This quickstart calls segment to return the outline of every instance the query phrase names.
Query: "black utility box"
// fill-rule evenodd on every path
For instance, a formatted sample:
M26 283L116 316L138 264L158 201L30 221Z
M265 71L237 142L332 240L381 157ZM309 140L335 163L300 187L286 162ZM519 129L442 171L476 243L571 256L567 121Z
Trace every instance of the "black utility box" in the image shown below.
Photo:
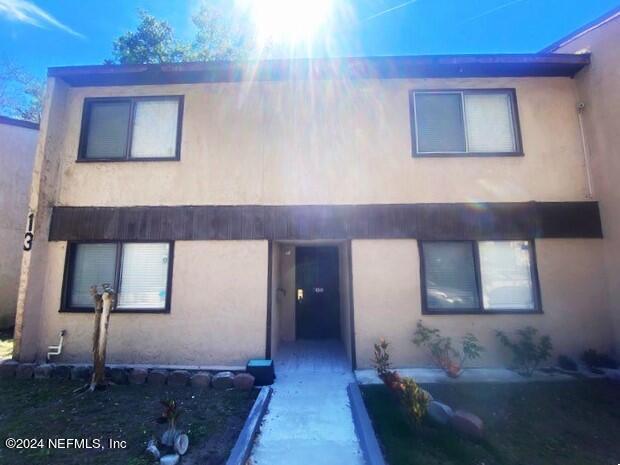
M255 385L259 386L270 385L274 383L275 376L273 360L269 359L253 359L248 361L246 368L247 373L253 375L255 379Z

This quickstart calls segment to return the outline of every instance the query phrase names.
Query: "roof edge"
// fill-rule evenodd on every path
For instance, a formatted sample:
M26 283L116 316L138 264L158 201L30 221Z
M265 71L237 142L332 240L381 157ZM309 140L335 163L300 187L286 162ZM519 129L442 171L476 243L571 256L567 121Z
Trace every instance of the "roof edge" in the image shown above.
M18 119L0 115L0 124L4 124L8 125L21 127L35 130L39 130L39 123L35 123L30 121Z
M540 50L540 53L552 53L559 48L568 44L591 31L596 29L615 19L620 16L620 6L618 6L609 11L604 14L580 27Z
M72 86L100 86L212 82L265 81L304 79L326 79L344 76L351 78L381 78L385 79L419 77L486 77L531 76L572 76L589 63L589 55L559 54L535 54L438 55L355 57L311 59L285 59L250 61L220 61L152 64L112 65L97 65L54 67L48 69L48 76L62 79Z

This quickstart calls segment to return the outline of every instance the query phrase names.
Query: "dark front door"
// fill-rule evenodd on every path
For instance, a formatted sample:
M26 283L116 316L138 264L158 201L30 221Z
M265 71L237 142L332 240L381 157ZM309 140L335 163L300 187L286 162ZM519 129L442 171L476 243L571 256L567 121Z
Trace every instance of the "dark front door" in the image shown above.
M296 331L297 339L324 339L340 337L339 284L339 264L337 247L296 247Z

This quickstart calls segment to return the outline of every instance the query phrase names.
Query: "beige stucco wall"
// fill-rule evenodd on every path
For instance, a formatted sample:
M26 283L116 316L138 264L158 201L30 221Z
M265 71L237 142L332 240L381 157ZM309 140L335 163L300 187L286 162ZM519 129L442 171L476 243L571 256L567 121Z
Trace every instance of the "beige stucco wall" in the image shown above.
M27 220L28 206L28 198L38 134L38 130L11 125L0 122L0 279L0 329L13 326L14 322L24 234Z
M486 78L479 79L318 80L306 81L208 84L68 89L66 111L56 116L67 120L61 135L63 143L56 155L62 159L62 173L57 200L59 204L78 206L113 205L252 204L364 203L560 200L584 199L583 164L575 106L574 82L568 78ZM516 158L432 159L411 159L409 89L438 88L485 88L516 87L525 156ZM86 96L185 94L181 162L139 163L76 163L83 101Z
M614 317L615 329L616 353L620 353L620 190L618 186L620 172L620 16L615 19L587 33L557 50L558 53L574 53L585 50L591 52L591 65L577 74L576 79L578 99L586 104L583 115L586 138L590 153L595 198L599 199L605 237L604 243L611 311Z
M264 357L266 337L267 241L177 241L175 247L171 310L170 314L113 314L111 318L108 347L108 362L115 363L198 365L243 365L251 358ZM46 298L41 303L36 339L23 340L22 359L27 360L44 357L47 345L57 343L59 331L64 328L67 332L63 354L57 361L76 362L89 362L92 333L92 314L59 313L66 242L55 242L50 244L47 266L42 284Z
M565 354L576 357L585 349L591 347L601 350L609 350L612 330L609 323L604 272L602 261L603 245L601 240L568 240L551 239L536 241L536 246L543 310L544 314L488 315L421 315L421 302L418 247L415 240L354 240L352 245L356 346L358 367L369 367L371 363L373 343L384 337L391 343L391 355L395 366L430 365L430 359L424 351L415 347L411 341L417 320L421 319L429 326L439 328L444 335L458 339L468 332L475 334L486 348L485 355L473 365L490 366L504 366L511 361L510 355L497 343L494 332L497 328L509 332L528 325L536 327L543 333L551 335L555 354Z

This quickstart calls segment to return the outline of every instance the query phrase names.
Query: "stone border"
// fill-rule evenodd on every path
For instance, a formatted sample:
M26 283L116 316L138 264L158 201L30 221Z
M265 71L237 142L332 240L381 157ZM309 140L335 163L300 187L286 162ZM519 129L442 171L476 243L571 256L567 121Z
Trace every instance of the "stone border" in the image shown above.
M106 376L113 384L122 385L141 385L145 384L161 386L166 385L173 387L190 387L205 389L212 388L218 390L236 389L248 391L253 388L255 380L253 376L241 370L209 371L180 369L176 367L172 369L150 368L113 364L115 365L106 365ZM0 360L0 379L14 378L28 380L50 379L61 380L74 380L89 381L92 371L92 365L82 364L44 363L40 364L32 363L20 363L14 360Z
M357 383L350 383L347 388L348 395L350 400L350 405L353 417L355 428L365 460L367 465L386 465L385 461L369 416L364 403L359 387Z
M262 419L266 412L272 395L272 388L268 386L264 386L260 388L260 392L249 414L225 465L244 465L249 458L253 445L255 437L259 429Z

